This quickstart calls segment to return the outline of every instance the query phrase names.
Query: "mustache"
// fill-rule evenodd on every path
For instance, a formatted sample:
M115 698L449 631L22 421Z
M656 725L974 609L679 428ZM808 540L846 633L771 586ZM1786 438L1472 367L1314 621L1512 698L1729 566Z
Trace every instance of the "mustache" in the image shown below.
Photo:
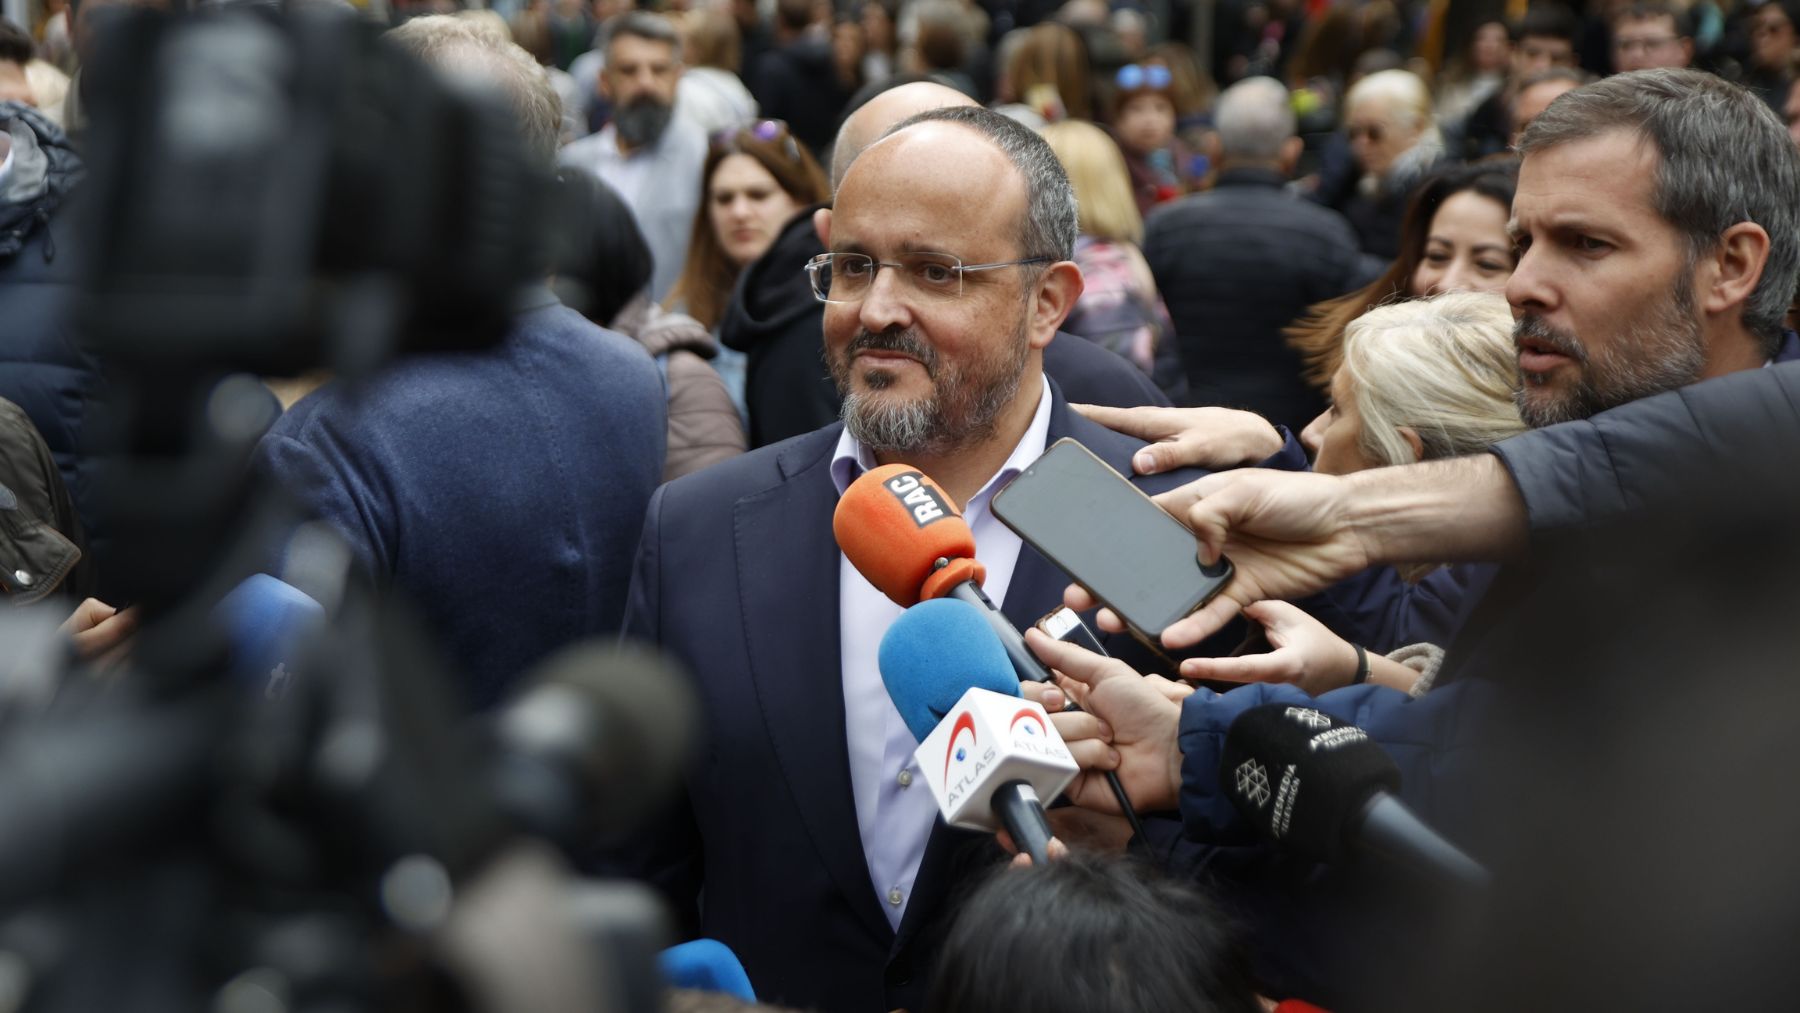
M857 353L864 351L882 351L899 353L915 358L924 366L929 376L935 378L937 373L938 356L934 349L918 339L908 331L895 328L880 332L860 331L847 347L845 353L846 362L852 360Z
M1588 360L1588 353L1572 334L1552 327L1541 317L1534 315L1524 315L1515 322L1513 333L1515 349L1522 350L1524 343L1528 341L1569 357L1577 363L1586 364Z

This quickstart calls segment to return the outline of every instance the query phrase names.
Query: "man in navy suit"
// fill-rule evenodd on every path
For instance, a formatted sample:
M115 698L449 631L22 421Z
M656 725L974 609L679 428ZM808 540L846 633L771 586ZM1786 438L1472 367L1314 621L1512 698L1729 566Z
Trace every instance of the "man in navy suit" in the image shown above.
M727 943L739 954L760 997L789 1006L857 1012L921 1007L944 912L966 870L1001 857L989 837L945 828L912 762L915 744L880 682L875 652L898 609L857 573L835 548L830 521L841 492L868 467L902 461L932 476L965 508L992 596L1021 628L1056 606L1068 579L991 516L991 495L1059 437L1076 437L1123 474L1140 443L1080 419L1042 372L1042 355L1083 287L1072 253L1077 220L1072 190L1054 154L1035 133L987 109L933 109L903 122L850 165L834 205L814 220L830 260L815 266L814 292L823 302L827 364L845 396L844 422L754 452L662 487L651 502L635 570L625 631L677 654L696 678L708 735L685 796L666 820L631 844L628 870L653 880L677 905L689 928ZM1152 493L1198 476L1192 470L1137 481ZM1269 466L1295 467L1304 460L1291 441Z

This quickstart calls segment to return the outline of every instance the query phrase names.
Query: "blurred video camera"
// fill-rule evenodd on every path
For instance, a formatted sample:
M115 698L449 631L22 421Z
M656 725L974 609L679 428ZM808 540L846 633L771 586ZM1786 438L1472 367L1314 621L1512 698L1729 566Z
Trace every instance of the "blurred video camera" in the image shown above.
M99 355L118 361L211 366L283 376L318 367L353 376L377 367L395 354L480 348L500 339L520 286L544 276L547 169L531 162L502 99L432 72L348 11L319 6L283 14L251 6L184 18L131 8L106 23L82 92L91 114L84 200L90 212L87 330Z
M117 583L144 618L123 674L102 678L69 661L53 629L0 615L0 1008L28 1010L658 1010L657 950L671 941L662 905L638 885L585 880L570 871L594 844L666 805L692 742L694 709L683 678L659 658L589 644L560 654L494 722L467 719L415 617L358 578L342 540L251 480L245 464L275 407L256 378L323 368L354 379L401 355L484 349L503 338L521 288L543 280L548 170L530 158L499 98L437 75L346 9L244 8L185 15L117 8L103 13L84 80L89 174L76 196L85 287L80 329L106 369L112 437L101 459ZM317 603L318 624L291 638L250 625L249 640L279 645L238 678L243 653L215 613L264 568L277 545L279 583ZM278 613L270 600L239 615Z

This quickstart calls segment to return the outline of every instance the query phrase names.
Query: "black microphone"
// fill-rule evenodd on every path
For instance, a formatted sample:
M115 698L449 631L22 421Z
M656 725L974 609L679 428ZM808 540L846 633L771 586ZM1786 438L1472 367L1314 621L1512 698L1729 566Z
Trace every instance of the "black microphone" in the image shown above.
M1221 787L1243 815L1280 846L1300 856L1325 863L1339 862L1346 854L1374 856L1476 890L1484 888L1491 878L1489 872L1424 824L1391 793L1400 786L1400 771L1385 751L1362 730L1310 707L1269 704L1247 710L1232 723L1224 744L1220 773Z
M630 834L672 798L699 737L699 707L688 677L672 661L648 648L593 639L564 648L537 667L525 690L499 713L492 728L500 747L493 774L500 805L522 828L578 854L596 843Z

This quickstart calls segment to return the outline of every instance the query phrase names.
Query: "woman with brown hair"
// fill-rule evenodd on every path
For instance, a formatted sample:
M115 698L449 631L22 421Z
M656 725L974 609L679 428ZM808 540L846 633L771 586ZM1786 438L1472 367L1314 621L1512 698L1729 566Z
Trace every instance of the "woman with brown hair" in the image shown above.
M1007 63L1007 75L1015 101L1034 110L1047 124L1069 119L1092 121L1094 108L1091 75L1086 45L1074 30L1060 23L1046 22L1031 27Z
M793 214L829 198L829 186L819 165L780 121L762 120L748 127L715 136L704 165L701 188L701 213L695 217L685 268L665 301L665 306L687 313L713 331L719 326L741 270L763 254Z
M1288 343L1300 352L1307 365L1306 378L1322 390L1328 390L1340 364L1343 335L1348 324L1373 307L1393 301L1420 298L1452 290L1502 292L1516 262L1505 227L1517 180L1517 160L1497 159L1443 171L1427 180L1416 192L1404 218L1398 255L1385 273L1361 290L1318 304L1285 331Z

